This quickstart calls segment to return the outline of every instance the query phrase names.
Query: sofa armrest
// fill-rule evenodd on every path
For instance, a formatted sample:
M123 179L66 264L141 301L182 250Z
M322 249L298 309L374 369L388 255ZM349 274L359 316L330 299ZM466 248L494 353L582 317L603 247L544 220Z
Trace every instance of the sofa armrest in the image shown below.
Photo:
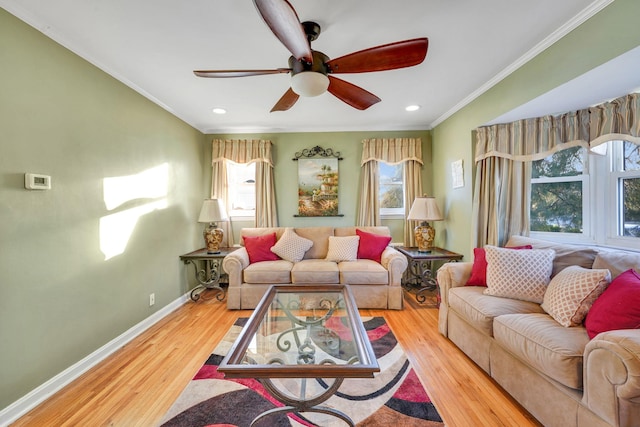
M239 287L242 283L243 271L250 263L248 254L246 248L241 247L226 256L223 260L222 266L224 271L228 274L229 280L229 287Z
M584 382L584 403L595 413L613 426L630 426L640 420L640 329L629 329L605 332L598 335L588 343L585 349L583 370Z
M389 273L389 286L395 286L400 287L403 274L408 266L407 258L400 252L391 246L387 246L381 255L381 264Z
M440 300L438 328L441 334L447 337L448 307L448 296L450 288L464 286L470 277L473 265L473 262L447 262L438 269L436 278L438 283L441 301Z

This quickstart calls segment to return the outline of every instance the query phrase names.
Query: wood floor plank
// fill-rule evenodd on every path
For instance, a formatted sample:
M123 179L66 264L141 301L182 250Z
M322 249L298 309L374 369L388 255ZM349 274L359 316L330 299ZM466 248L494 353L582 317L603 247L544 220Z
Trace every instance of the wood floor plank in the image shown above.
M169 315L128 344L13 424L14 427L31 426L156 426L191 379L238 317L250 317L252 310L229 310L214 298L187 303ZM437 329L438 310L433 295L423 304L417 303L412 295L405 293L405 310L360 310L361 316L383 316L395 334L408 356L417 374L448 427L491 426L541 426L535 419L523 409L490 378L447 339L440 335Z

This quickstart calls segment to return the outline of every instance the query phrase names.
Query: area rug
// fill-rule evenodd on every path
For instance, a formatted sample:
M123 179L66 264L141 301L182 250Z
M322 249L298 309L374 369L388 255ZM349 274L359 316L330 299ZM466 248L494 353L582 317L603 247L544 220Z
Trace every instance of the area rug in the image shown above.
M344 412L360 427L385 427L389 426L418 427L444 426L442 420L396 339L383 317L362 318L381 370L373 379L345 379L337 393L322 404ZM240 317L232 327L162 420L162 427L195 427L203 426L218 427L248 427L256 416L265 411L283 405L271 397L256 379L239 379L227 380L216 370L248 319ZM304 412L300 413L277 413L261 419L255 426L266 427L331 427L346 426L345 422L325 414ZM322 380L312 380L315 387L328 387Z

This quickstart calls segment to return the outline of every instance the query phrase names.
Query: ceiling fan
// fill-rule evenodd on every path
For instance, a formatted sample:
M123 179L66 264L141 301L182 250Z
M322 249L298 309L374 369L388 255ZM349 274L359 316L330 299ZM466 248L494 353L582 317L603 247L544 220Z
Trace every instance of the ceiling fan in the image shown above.
M398 69L418 65L425 59L428 47L428 38L419 38L387 44L355 52L332 60L324 53L310 49L310 43L318 38L321 30L316 22L300 22L297 14L292 5L286 0L254 0L255 5L267 25L280 41L293 54L289 59L289 68L242 70L197 70L193 72L198 77L217 78L242 77L269 74L291 73L291 86L270 111L285 111L291 108L301 96L317 96L327 91L354 108L364 110L382 100L364 89L332 75L342 73L362 73Z

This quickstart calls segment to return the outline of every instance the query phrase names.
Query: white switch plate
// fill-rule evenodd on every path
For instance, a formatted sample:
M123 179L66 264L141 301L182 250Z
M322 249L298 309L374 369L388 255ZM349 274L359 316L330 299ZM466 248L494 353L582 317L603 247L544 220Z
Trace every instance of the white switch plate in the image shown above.
M149 296L149 306L153 306L155 303L155 294L153 293L152 292Z

